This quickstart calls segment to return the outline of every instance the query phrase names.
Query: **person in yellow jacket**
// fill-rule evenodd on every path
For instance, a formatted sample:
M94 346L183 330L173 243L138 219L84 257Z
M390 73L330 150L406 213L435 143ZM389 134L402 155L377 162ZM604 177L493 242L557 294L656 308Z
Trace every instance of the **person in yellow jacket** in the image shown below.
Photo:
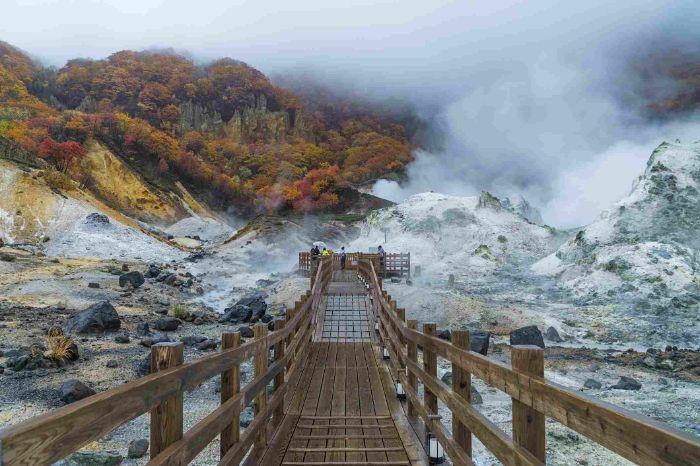
M323 256L327 256L331 255L331 251L327 250L329 249L323 248L322 255Z

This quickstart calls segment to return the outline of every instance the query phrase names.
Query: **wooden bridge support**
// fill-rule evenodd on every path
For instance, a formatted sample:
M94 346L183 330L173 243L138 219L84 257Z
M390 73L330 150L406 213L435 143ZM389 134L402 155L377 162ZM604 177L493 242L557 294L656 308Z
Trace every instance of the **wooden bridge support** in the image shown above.
M181 439L183 435L183 393L180 389L177 394L163 401L150 411L150 454L152 459L173 443ZM181 343L168 342L155 344L151 348L151 372L156 372L183 364L183 351L184 345Z
M452 365L452 382L453 390L457 396L461 397L469 404L471 404L471 374L453 362ZM456 413L453 413L452 423L453 429L453 437L456 443L461 446L466 453L471 457L472 455L472 442L471 431L459 419ZM470 336L468 330L452 330L452 343L457 347L469 351L470 349Z
M240 391L240 365L236 365L230 369L221 373L221 404L223 404ZM220 457L223 458L227 452L240 438L240 429L239 425L240 419L240 412L233 417L231 424L223 429L221 433L220 450ZM224 332L222 335L222 351L224 350L238 347L240 343L240 332Z
M264 347L254 355L254 377L257 379L264 376L268 368L269 352L269 348ZM255 398L254 407L254 415L259 416L264 410L267 404L268 396L266 385ZM268 333L267 324L259 323L254 326L254 337L256 340L265 338ZM263 449L267 443L267 430L263 427L260 431L255 441L255 449Z
M517 444L523 447L541 461L545 462L545 418L543 413L513 398L512 405L513 440ZM542 379L544 375L544 350L536 346L528 345L526 346L512 346L511 351L511 361L513 369Z

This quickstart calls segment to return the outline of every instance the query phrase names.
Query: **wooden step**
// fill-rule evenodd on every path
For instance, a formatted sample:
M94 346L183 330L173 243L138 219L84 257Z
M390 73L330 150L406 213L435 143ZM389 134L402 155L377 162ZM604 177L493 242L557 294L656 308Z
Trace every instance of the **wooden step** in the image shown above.
M359 424L351 424L347 425L297 425L297 429L327 429L340 428L344 429L353 428L368 429L395 428L394 424L363 425Z
M312 420L325 420L348 419L368 419L372 420L385 419L391 419L391 415L344 415L322 416L318 416L302 415L299 419Z
M282 466L406 466L411 464L407 461L374 461L370 462L358 461L330 461L328 462L283 462Z
M299 453L322 452L388 452L405 451L403 447L307 447L303 448L290 448L286 451Z
M331 434L327 435L296 435L292 438L300 440L332 440L339 439L337 440L358 439L398 439L398 437L394 435L366 434L362 435L346 434Z

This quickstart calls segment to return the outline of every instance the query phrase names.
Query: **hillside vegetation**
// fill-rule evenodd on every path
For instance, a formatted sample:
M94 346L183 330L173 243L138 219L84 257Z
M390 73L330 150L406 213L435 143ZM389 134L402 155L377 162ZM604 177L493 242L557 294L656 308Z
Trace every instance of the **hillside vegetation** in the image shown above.
M411 160L410 135L406 129L416 127L412 115L395 116L376 108L365 110L329 95L313 102L272 84L262 72L228 57L200 67L188 58L169 52L118 52L103 60L75 59L58 70L41 67L18 49L0 41L0 137L48 162L56 171L90 189L99 180L94 171L104 168L88 155L90 147L102 144L136 170L148 182L162 190L172 189L178 181L214 208L245 214L260 212L304 212L345 209L343 195L351 186L380 177L398 176Z

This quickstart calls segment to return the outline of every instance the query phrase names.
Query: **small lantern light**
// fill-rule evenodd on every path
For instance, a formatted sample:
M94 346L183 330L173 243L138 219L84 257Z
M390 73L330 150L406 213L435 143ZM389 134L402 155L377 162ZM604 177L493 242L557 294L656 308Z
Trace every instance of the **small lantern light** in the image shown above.
M440 444L438 440L432 433L428 432L427 436L428 442L429 464L439 464L443 463L445 459L443 447Z
M390 357L390 355L387 347L385 346L383 346L383 354L382 352L383 358L384 360L388 360Z
M375 326L374 327L375 331L377 331L378 333L379 329L379 322L377 322L379 321L375 322Z
M401 382L397 380L396 383L396 389L397 399L401 400L405 400L406 398L406 394L404 390Z

